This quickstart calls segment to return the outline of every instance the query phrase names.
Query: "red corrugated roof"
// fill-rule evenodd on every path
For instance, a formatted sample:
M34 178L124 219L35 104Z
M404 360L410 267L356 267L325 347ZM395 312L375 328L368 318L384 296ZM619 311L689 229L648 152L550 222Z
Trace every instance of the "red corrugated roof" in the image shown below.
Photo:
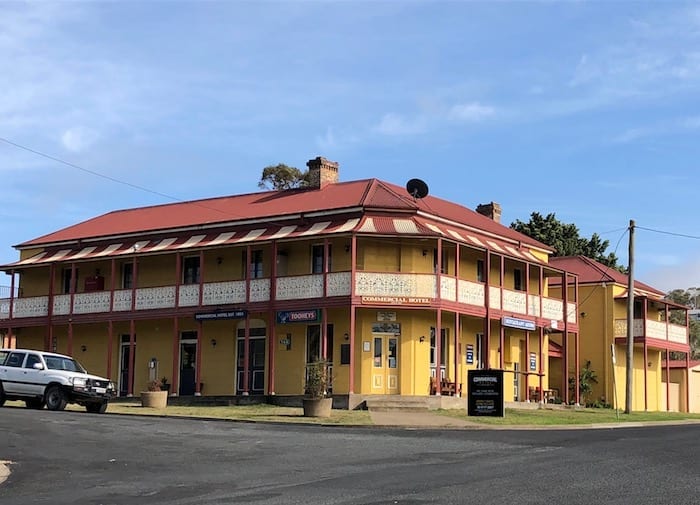
M320 189L311 188L280 191L269 191L114 211L20 244L15 247L24 248L106 237L163 232L192 227L206 227L246 221L260 221L281 226L289 223L284 218L292 218L296 215L318 212L336 212L360 208L371 210L384 210L399 215L406 213L423 213L512 240L519 243L540 249L551 251L549 247L456 203L431 196L416 201L407 194L403 187L374 179L362 180L329 184Z
M616 283L625 286L628 284L628 276L599 262L584 256L570 256L566 257L550 257L549 264L561 270L577 274L581 285L591 283L597 284L605 282L608 283ZM665 297L665 293L644 283L635 280L635 289L637 289ZM555 285L561 281L556 278L549 279L550 285Z

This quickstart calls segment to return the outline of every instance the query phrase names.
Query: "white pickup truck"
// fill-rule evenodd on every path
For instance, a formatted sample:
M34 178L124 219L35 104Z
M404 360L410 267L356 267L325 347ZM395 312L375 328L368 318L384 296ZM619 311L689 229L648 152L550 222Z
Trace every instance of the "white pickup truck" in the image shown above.
M50 410L63 410L68 403L75 403L85 407L89 413L105 413L110 399L116 395L115 384L108 379L89 374L77 361L68 356L36 350L22 349L0 349L0 407L7 400L24 400L28 408L41 409L45 406Z

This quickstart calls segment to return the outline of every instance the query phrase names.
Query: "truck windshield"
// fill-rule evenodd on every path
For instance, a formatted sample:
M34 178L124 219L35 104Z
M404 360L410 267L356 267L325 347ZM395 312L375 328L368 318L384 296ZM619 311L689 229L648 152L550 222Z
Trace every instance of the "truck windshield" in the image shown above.
M76 361L72 359L63 357L51 356L45 356L46 365L48 369L69 371L86 373L86 370Z

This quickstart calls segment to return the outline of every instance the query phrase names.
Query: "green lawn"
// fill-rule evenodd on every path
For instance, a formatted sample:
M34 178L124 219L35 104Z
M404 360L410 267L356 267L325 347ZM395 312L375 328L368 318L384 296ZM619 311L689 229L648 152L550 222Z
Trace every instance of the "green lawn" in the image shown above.
M656 422L687 420L700 420L700 414L691 414L672 412L633 412L628 415L620 411L618 415L613 409L567 409L546 409L530 410L506 409L505 417L469 417L463 410L440 410L439 414L462 419L479 424L494 425L531 425L540 426L563 425L582 425L602 423Z

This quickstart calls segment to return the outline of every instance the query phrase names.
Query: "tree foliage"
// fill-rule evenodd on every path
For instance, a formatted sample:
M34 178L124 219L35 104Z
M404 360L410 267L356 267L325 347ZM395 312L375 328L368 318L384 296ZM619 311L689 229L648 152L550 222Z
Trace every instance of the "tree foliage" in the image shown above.
M675 289L666 294L666 299L676 303L694 308L698 308L698 302L700 302L700 294L694 287L687 290L681 289ZM689 341L691 349L691 358L696 359L700 358L700 321L692 319L689 322ZM671 311L669 321L675 324L685 325L685 311L677 311Z
M284 190L303 187L308 185L308 171L301 171L300 169L280 163L280 164L268 166L264 168L258 186L263 189Z
M532 238L550 246L555 250L555 256L569 256L582 255L600 262L608 266L622 271L623 267L619 265L617 256L613 253L605 254L609 244L609 240L602 240L598 234L594 233L590 239L581 236L578 228L572 223L563 223L556 218L555 214L551 213L543 217L539 212L532 212L528 223L517 220L511 224L511 228Z

